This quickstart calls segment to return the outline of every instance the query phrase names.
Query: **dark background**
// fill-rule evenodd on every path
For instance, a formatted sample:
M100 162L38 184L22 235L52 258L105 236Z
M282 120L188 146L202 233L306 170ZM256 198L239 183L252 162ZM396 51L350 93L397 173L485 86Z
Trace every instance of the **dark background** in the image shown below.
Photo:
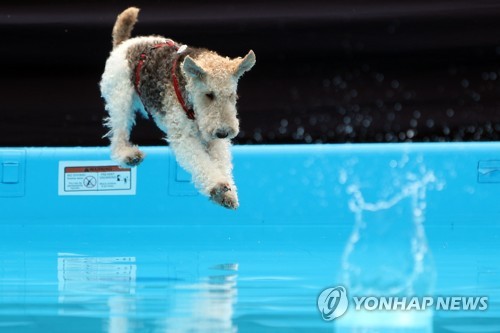
M500 133L500 1L441 0L429 1L373 1L244 1L68 1L63 2L21 1L0 4L0 146L72 146L107 145L102 120L106 116L98 88L98 83L111 47L111 30L117 14L130 5L136 5L142 9L134 35L160 34L193 46L204 46L229 56L243 56L251 48L257 54L257 65L239 81L241 132L235 143L304 143L499 140ZM152 122L139 119L132 140L141 145L164 144L161 133Z

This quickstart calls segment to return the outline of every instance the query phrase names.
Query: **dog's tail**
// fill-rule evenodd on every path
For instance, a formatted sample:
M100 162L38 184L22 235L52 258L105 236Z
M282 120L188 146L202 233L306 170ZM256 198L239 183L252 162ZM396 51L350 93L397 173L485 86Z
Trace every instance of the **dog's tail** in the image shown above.
M119 45L126 40L130 38L132 29L137 21L138 14L140 9L135 7L130 7L122 12L122 13L118 15L117 19L113 28L112 34L113 42L113 49Z

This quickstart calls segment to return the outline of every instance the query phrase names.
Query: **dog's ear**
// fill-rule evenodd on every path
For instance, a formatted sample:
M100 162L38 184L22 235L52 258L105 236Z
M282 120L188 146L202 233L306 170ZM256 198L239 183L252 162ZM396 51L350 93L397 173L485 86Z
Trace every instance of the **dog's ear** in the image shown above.
M205 78L206 74L205 70L198 65L191 57L187 56L186 56L184 61L183 64L183 69L187 75L191 76L192 78L196 78L202 80Z
M248 54L242 59L240 63L237 67L233 75L237 78L241 77L244 73L248 71L255 65L256 59L255 53L251 50L250 50Z

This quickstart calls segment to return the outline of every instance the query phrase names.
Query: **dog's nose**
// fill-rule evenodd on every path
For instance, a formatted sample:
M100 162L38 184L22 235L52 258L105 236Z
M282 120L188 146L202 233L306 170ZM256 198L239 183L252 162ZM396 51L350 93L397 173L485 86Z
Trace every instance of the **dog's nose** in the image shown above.
M221 139L227 138L228 136L228 132L223 130L220 130L216 132L216 136Z

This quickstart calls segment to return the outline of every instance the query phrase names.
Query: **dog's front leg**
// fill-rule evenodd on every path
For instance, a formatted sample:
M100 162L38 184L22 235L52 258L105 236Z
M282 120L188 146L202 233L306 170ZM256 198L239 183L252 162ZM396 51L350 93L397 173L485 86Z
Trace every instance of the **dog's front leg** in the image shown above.
M215 202L227 208L235 209L239 206L236 191L232 177L222 170L220 166L220 161L217 161L210 156L208 147L200 141L198 137L194 137L190 135L183 135L177 138L173 134L169 140L170 145L173 150L180 165L192 174L194 184L202 193L208 196Z
M239 205L238 202L237 188L234 180L232 171L233 171L232 157L230 149L231 145L230 141L226 139L215 139L208 143L207 147L210 157L222 174L227 177L230 193L237 205Z
M230 150L231 144L229 140L225 139L215 139L208 143L208 152L212 160L217 166L222 173L230 180L231 190L236 192L236 187L233 178L232 172L233 168L232 161L232 156Z

